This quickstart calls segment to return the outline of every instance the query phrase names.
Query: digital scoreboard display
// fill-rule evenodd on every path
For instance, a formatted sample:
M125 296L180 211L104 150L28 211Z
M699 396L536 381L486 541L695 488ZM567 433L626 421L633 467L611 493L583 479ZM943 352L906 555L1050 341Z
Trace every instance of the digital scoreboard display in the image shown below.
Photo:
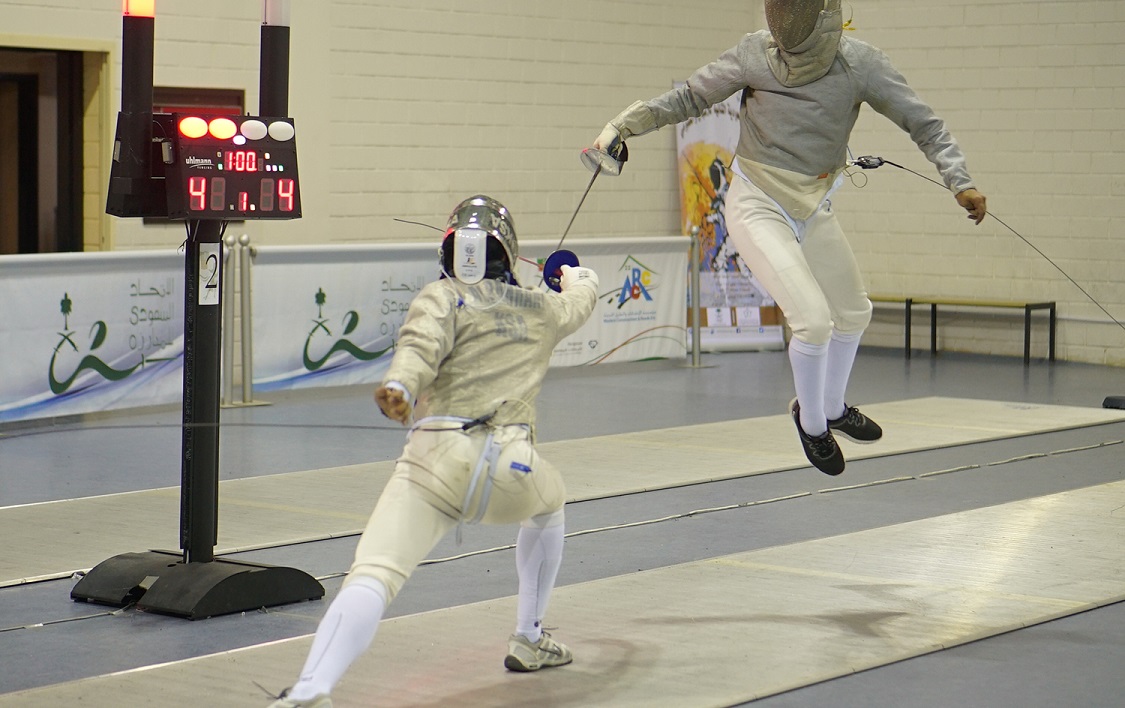
M271 118L247 116L204 115L172 113L170 152L164 155L168 216L173 219L245 220L250 219L292 219L301 217L300 197L294 124L291 118Z

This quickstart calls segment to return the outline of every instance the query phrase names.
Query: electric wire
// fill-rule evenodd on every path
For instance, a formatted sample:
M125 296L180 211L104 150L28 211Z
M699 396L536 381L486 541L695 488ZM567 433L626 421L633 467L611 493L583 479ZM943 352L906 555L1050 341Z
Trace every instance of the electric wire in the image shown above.
M1073 278L1039 248L990 210L986 214L1003 226L1049 263L1120 328L1125 332L1125 325L1111 314L1106 308ZM850 162L854 165L866 169L876 168L882 164L887 164L898 168L917 176L946 190L945 185L925 175L881 157L862 156Z

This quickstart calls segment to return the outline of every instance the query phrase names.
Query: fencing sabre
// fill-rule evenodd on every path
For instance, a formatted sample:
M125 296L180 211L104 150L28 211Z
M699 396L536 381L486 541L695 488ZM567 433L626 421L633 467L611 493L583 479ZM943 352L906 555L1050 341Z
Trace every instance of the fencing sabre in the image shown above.
M604 173L610 176L618 176L628 158L628 150L626 144L622 141L610 146L607 151L596 148L585 148L581 154L582 163L593 173L555 249L544 263L541 273L541 283L545 282L551 290L560 291L559 278L561 273L558 269L563 265L578 266L577 257L571 251L560 250L562 245L594 183L600 174Z
M1125 325L1111 314L1105 307L1049 257L1022 235L989 210L986 215L994 219L1021 240L1055 268L1112 321L1125 331ZM944 185L926 176L884 158L873 156L862 156L848 162L848 164L865 170L877 168L885 164L890 165L911 173L940 187L946 189Z

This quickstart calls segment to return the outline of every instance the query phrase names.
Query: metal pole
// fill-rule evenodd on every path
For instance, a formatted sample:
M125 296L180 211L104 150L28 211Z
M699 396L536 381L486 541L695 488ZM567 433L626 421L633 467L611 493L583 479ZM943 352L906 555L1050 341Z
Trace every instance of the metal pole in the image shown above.
M239 266L241 291L240 295L241 309L242 397L244 404L249 404L253 402L252 334L251 335L252 315L251 276L252 249L249 235L244 233L238 239L240 246Z
M181 546L186 563L214 561L214 547L217 542L217 512L219 445L219 417L222 257L221 222L212 220L189 221L185 277L185 310L181 504Z
M700 227L696 224L691 231L690 259L691 281L691 293L690 297L692 310L692 367L699 367L701 356L701 335L700 280L701 254L701 242L699 238Z
M288 96L290 45L290 0L263 0L263 19L261 31L259 100L259 116L283 117L288 116Z
M225 247L223 255L223 292L227 295L222 302L223 323L222 346L222 394L221 405L226 406L232 405L233 395L234 334L235 314L235 302L230 296L233 292L233 271L231 267L237 241L233 235L228 235L223 238Z

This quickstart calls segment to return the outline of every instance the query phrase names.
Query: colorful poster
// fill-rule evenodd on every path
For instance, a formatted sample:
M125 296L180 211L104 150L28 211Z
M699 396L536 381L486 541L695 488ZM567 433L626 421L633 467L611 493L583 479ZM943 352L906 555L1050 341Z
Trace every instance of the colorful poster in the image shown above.
M161 252L0 256L0 360L5 374L0 378L0 422L81 414L123 408L174 403L182 400L183 364L184 256L177 251Z
M736 178L729 168L739 136L739 111L741 92L710 108L699 117L687 120L677 126L677 159L680 187L683 234L689 235L697 228L702 245L700 269L701 347L710 350L780 349L785 345L780 311L750 271L729 239L724 216L725 197L732 178Z
M683 274L687 271L688 240L679 236L629 239L592 239L567 241L564 248L577 254L581 265L593 269L599 276L599 302L586 324L556 347L551 360L551 366L586 366L599 364L662 358L682 358L686 355L685 322L682 305L686 297L686 279ZM536 260L544 259L556 248L557 242L521 242L521 256ZM520 279L526 284L541 283L541 276L534 266L521 262Z

